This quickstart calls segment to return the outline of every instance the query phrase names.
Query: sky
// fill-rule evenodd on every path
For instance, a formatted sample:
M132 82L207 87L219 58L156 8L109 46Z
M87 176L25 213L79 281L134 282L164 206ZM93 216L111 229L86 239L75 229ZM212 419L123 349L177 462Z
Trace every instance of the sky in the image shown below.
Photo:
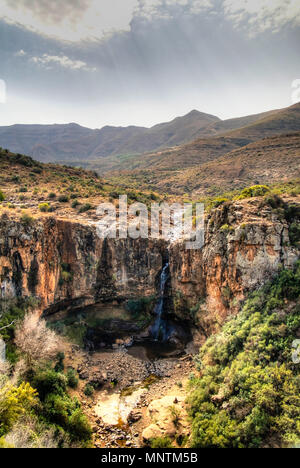
M66 123L73 122L92 128L100 128L105 125L126 126L130 125L149 126L183 115L194 109L216 115L222 119L252 114L291 105L296 91L291 87L300 81L300 0L0 0L0 125Z

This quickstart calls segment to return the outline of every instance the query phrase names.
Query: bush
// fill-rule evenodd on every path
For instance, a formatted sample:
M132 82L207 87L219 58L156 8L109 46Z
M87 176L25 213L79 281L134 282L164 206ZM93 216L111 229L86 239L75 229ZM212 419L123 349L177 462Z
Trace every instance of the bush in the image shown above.
M63 372L64 370L64 362L65 356L64 352L59 352L56 357L56 361L55 368L54 368L56 372Z
M51 208L49 204L47 203L43 203L39 205L39 210L44 213L45 213L49 212Z
M70 367L67 371L67 378L68 386L74 389L75 388L77 388L78 384L78 378L75 369L71 368Z
M1 331L1 336L8 345L8 351L10 345L14 339L15 335L15 330L17 323L23 319L27 308L27 303L23 300L13 300L9 302L5 301L0 301L0 328L4 328ZM8 325L13 324L10 326Z
M20 193L27 193L28 191L27 187L21 187L19 190Z
M62 427L63 429L68 430L68 426L69 418L76 409L80 408L79 402L70 398L67 394L62 393L58 394L56 393L52 393L47 395L44 404L44 415L48 421Z
M88 384L87 384L84 389L84 394L89 397L91 397L94 393L94 387L92 385Z
M74 200L71 206L73 209L76 209L80 204L78 200Z
M165 448L173 448L172 442L170 438L164 437L157 437L159 438L154 438L150 440L150 445L152 449Z
M56 198L56 194L54 192L50 192L48 196L49 199L55 199Z
M43 168L37 167L35 168L33 168L33 173L36 174L41 174L43 172L42 169Z
M79 213L84 213L90 211L92 208L93 207L89 204L85 204L79 209Z
M270 192L270 188L268 186L260 185L256 185L248 188L245 188L237 198L238 200L242 200L248 198L257 197L261 197L265 195L266 195L266 193Z
M61 195L60 197L59 195L58 201L61 203L68 203L69 201L69 197L65 195Z
M3 436L13 425L24 412L37 403L37 398L36 391L27 383L23 382L17 387L8 382L0 382L0 436Z
M28 226L32 225L34 222L34 218L28 214L27 213L23 213L21 217L21 221L23 225Z
M68 422L68 430L74 440L89 441L92 435L92 431L88 420L86 416L82 412L81 408L77 408L70 416Z
M217 198L213 200L212 205L213 208L217 208L225 203L229 201L229 199L227 198Z
M57 395L62 395L65 393L67 386L67 378L61 373L55 371L54 369L49 368L47 369L42 369L38 370L33 379L31 383L33 387L37 389L40 399L43 401L49 393L54 393Z
M285 205L284 201L276 194L271 194L273 195L268 195L266 196L264 201L266 205L268 205L273 209L283 208Z
M239 315L229 319L220 333L209 338L201 350L197 362L201 377L191 377L190 384L193 390L189 398L190 414L193 420L192 427L192 446L202 448L218 448L261 447L270 436L284 447L288 447L300 440L300 403L298 367L293 364L291 357L292 345L300 325L299 304L289 303L298 299L300 295L300 261L293 271L283 270L274 281L252 295L245 304Z
M60 284L63 285L65 283L70 283L72 281L73 277L72 273L71 273L67 271L62 271L61 274L60 280Z
M0 202L3 202L5 199L5 197L2 191L0 189Z
M235 229L227 224L225 224L221 226L220 231L221 231L225 232L234 230Z
M148 314L151 314L153 307L155 298L153 297L143 297L138 299L134 300L133 299L128 301L126 305L126 309L131 315L134 320L136 320L145 319Z
M299 247L300 243L300 224L299 222L295 222L291 224L289 228L289 235L291 244L296 247Z

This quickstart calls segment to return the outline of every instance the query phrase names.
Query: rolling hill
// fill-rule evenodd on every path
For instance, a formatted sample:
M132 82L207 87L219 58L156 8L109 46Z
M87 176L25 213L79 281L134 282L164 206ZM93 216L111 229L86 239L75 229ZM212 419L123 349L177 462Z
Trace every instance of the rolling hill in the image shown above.
M120 174L114 174L111 180L115 183L126 184L135 187L146 188L176 195L188 194L194 199L209 195L216 195L224 192L242 188L254 184L266 184L278 182L300 177L300 132L290 134L271 137L254 142L237 149L228 152L220 157L183 169L171 170L166 167L156 168L125 172Z
M222 136L197 139L191 143L121 161L120 166L125 169L120 174L120 168L111 174L116 181L143 187L148 186L152 189L176 194L183 193L208 193L212 190L218 192L220 186L224 185L228 189L246 184L253 179L273 180L288 176L297 176L299 172L300 152L299 143L300 121L300 103L280 111L275 111L266 115L262 119L236 130L227 132ZM254 165L250 165L251 160Z

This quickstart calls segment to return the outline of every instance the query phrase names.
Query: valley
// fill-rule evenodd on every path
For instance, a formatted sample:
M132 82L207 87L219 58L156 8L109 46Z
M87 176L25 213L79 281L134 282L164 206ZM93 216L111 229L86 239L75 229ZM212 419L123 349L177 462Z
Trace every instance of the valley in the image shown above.
M0 155L1 174L0 235L0 269L1 287L0 332L6 345L6 359L13 377L20 361L26 370L20 370L21 380L38 391L39 406L31 416L25 412L42 446L46 435L54 446L86 446L99 448L184 447L232 447L240 440L240 446L291 446L298 437L298 430L292 420L283 428L287 415L280 402L275 415L258 424L258 435L251 428L258 411L263 412L271 397L265 396L262 404L257 400L253 381L244 383L238 366L256 375L255 380L264 389L264 379L276 378L274 367L280 366L281 379L295 392L297 368L289 359L289 348L299 333L299 231L300 209L299 167L300 147L296 106L286 111L275 111L256 122L256 117L223 125L221 121L209 123L213 136L204 136L185 145L121 160L124 167L105 175L72 166L40 162L28 156L2 149ZM143 202L149 208L152 202L201 201L205 206L205 242L202 249L186 250L184 238L102 239L97 235L97 205L108 201L118 210L118 197L128 194L128 203ZM35 328L30 328L31 313L35 313L46 339L59 342L56 355L45 357L35 355L36 364L30 364L32 350L23 347L35 340ZM3 431L2 444L30 444L29 440L21 442L18 426L11 423ZM227 382L227 372L233 373L240 402L235 401L234 390ZM281 120L292 122L289 133L282 133ZM298 421L298 402L293 400L289 405ZM276 387L278 402L285 398L284 389ZM265 330L272 341L263 348ZM244 391L252 395L252 407L247 403ZM201 429L211 425L212 429L205 438ZM51 426L62 435L58 438L49 433ZM230 132L223 136L217 134L230 126ZM249 362L244 356L244 349L250 349ZM256 339L259 343L259 350L252 346ZM240 124L249 124L240 130L235 128ZM275 130L265 135L271 124ZM266 377L261 364L269 369Z

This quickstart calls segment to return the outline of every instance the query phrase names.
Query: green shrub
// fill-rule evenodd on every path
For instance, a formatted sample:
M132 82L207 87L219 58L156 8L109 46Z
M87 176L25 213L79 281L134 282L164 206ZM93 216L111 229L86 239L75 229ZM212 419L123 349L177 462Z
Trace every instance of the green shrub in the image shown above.
M34 218L28 214L27 213L23 213L21 217L21 223L26 226L28 227L29 226L33 224L34 222Z
M300 243L300 224L299 222L295 222L291 224L289 228L289 235L291 244L296 247L299 247Z
M36 174L41 174L43 172L42 169L43 168L37 167L35 168L33 168L33 173Z
M218 207L229 201L228 198L217 198L213 200L213 208L217 208Z
M79 210L79 213L84 213L90 211L92 209L92 205L88 204L85 204L81 206Z
M151 296L152 297L141 297L143 298L129 300L126 305L126 309L131 315L133 320L138 321L142 321L146 320L151 317L151 313L154 305L155 297Z
M260 185L256 185L248 188L245 188L237 198L239 200L255 197L261 197L266 195L266 193L270 192L270 188L268 186Z
M93 396L94 392L94 387L92 385L88 384L87 383L84 389L84 394L89 397Z
M2 191L0 189L0 202L3 202L5 199L5 197Z
M47 203L43 203L39 205L39 210L44 213L45 213L49 212L51 208L49 204Z
M76 209L80 204L78 200L74 200L72 203L71 207L74 209Z
M61 203L68 203L69 201L69 197L65 195L61 195L60 197L59 195L58 201Z
M201 373L201 377L191 376L190 384L192 392L189 398L190 414L193 420L192 427L192 446L202 448L217 448L262 447L265 441L271 436L284 447L288 447L300 441L300 403L298 366L292 363L291 355L292 345L300 325L300 306L294 303L300 297L300 261L294 271L283 270L274 281L252 295L246 302L241 312L226 323L220 333L209 338L201 350L196 363Z
M57 372L63 372L64 370L64 364L65 354L63 352L59 352L56 357L56 362L54 370Z
M28 191L27 187L21 187L19 190L20 193L27 193Z
M61 273L61 277L60 279L62 284L65 283L69 283L71 282L73 277L72 273L66 271L62 271Z
M2 436L11 429L13 425L19 418L24 413L37 403L36 392L28 383L22 382L19 386L15 386L9 382L6 383L8 384L1 386L0 412L1 416L0 423L0 437Z
M33 387L37 389L39 396L42 401L45 399L48 394L53 393L57 395L62 395L66 392L67 384L67 379L65 375L61 373L57 372L54 369L49 368L45 369L41 369L37 371L31 383Z
M285 204L284 203L284 202L280 196L276 194L271 194L266 196L264 201L266 205L268 205L273 209L283 208Z
M159 438L154 438L150 440L150 446L152 449L165 448L173 448L172 442L170 438L166 437L157 437Z
M220 231L221 231L225 232L234 230L234 228L233 227L228 225L229 224L225 224L221 226Z
M75 369L71 368L69 368L66 375L67 377L68 386L74 389L75 388L77 388L78 384L78 378Z
M18 356L16 352L16 348L14 342L15 332L15 328L19 321L23 320L26 312L31 305L31 301L29 297L27 300L21 299L9 300L11 301L4 300L0 300L0 318L1 338L5 341L7 346L6 350L6 354L7 360L13 364L18 361Z
M56 198L56 194L54 192L50 192L48 196L49 199L55 199Z
M87 441L91 440L92 430L88 420L86 416L82 412L81 408L77 408L70 416L68 422L68 430L74 440Z

